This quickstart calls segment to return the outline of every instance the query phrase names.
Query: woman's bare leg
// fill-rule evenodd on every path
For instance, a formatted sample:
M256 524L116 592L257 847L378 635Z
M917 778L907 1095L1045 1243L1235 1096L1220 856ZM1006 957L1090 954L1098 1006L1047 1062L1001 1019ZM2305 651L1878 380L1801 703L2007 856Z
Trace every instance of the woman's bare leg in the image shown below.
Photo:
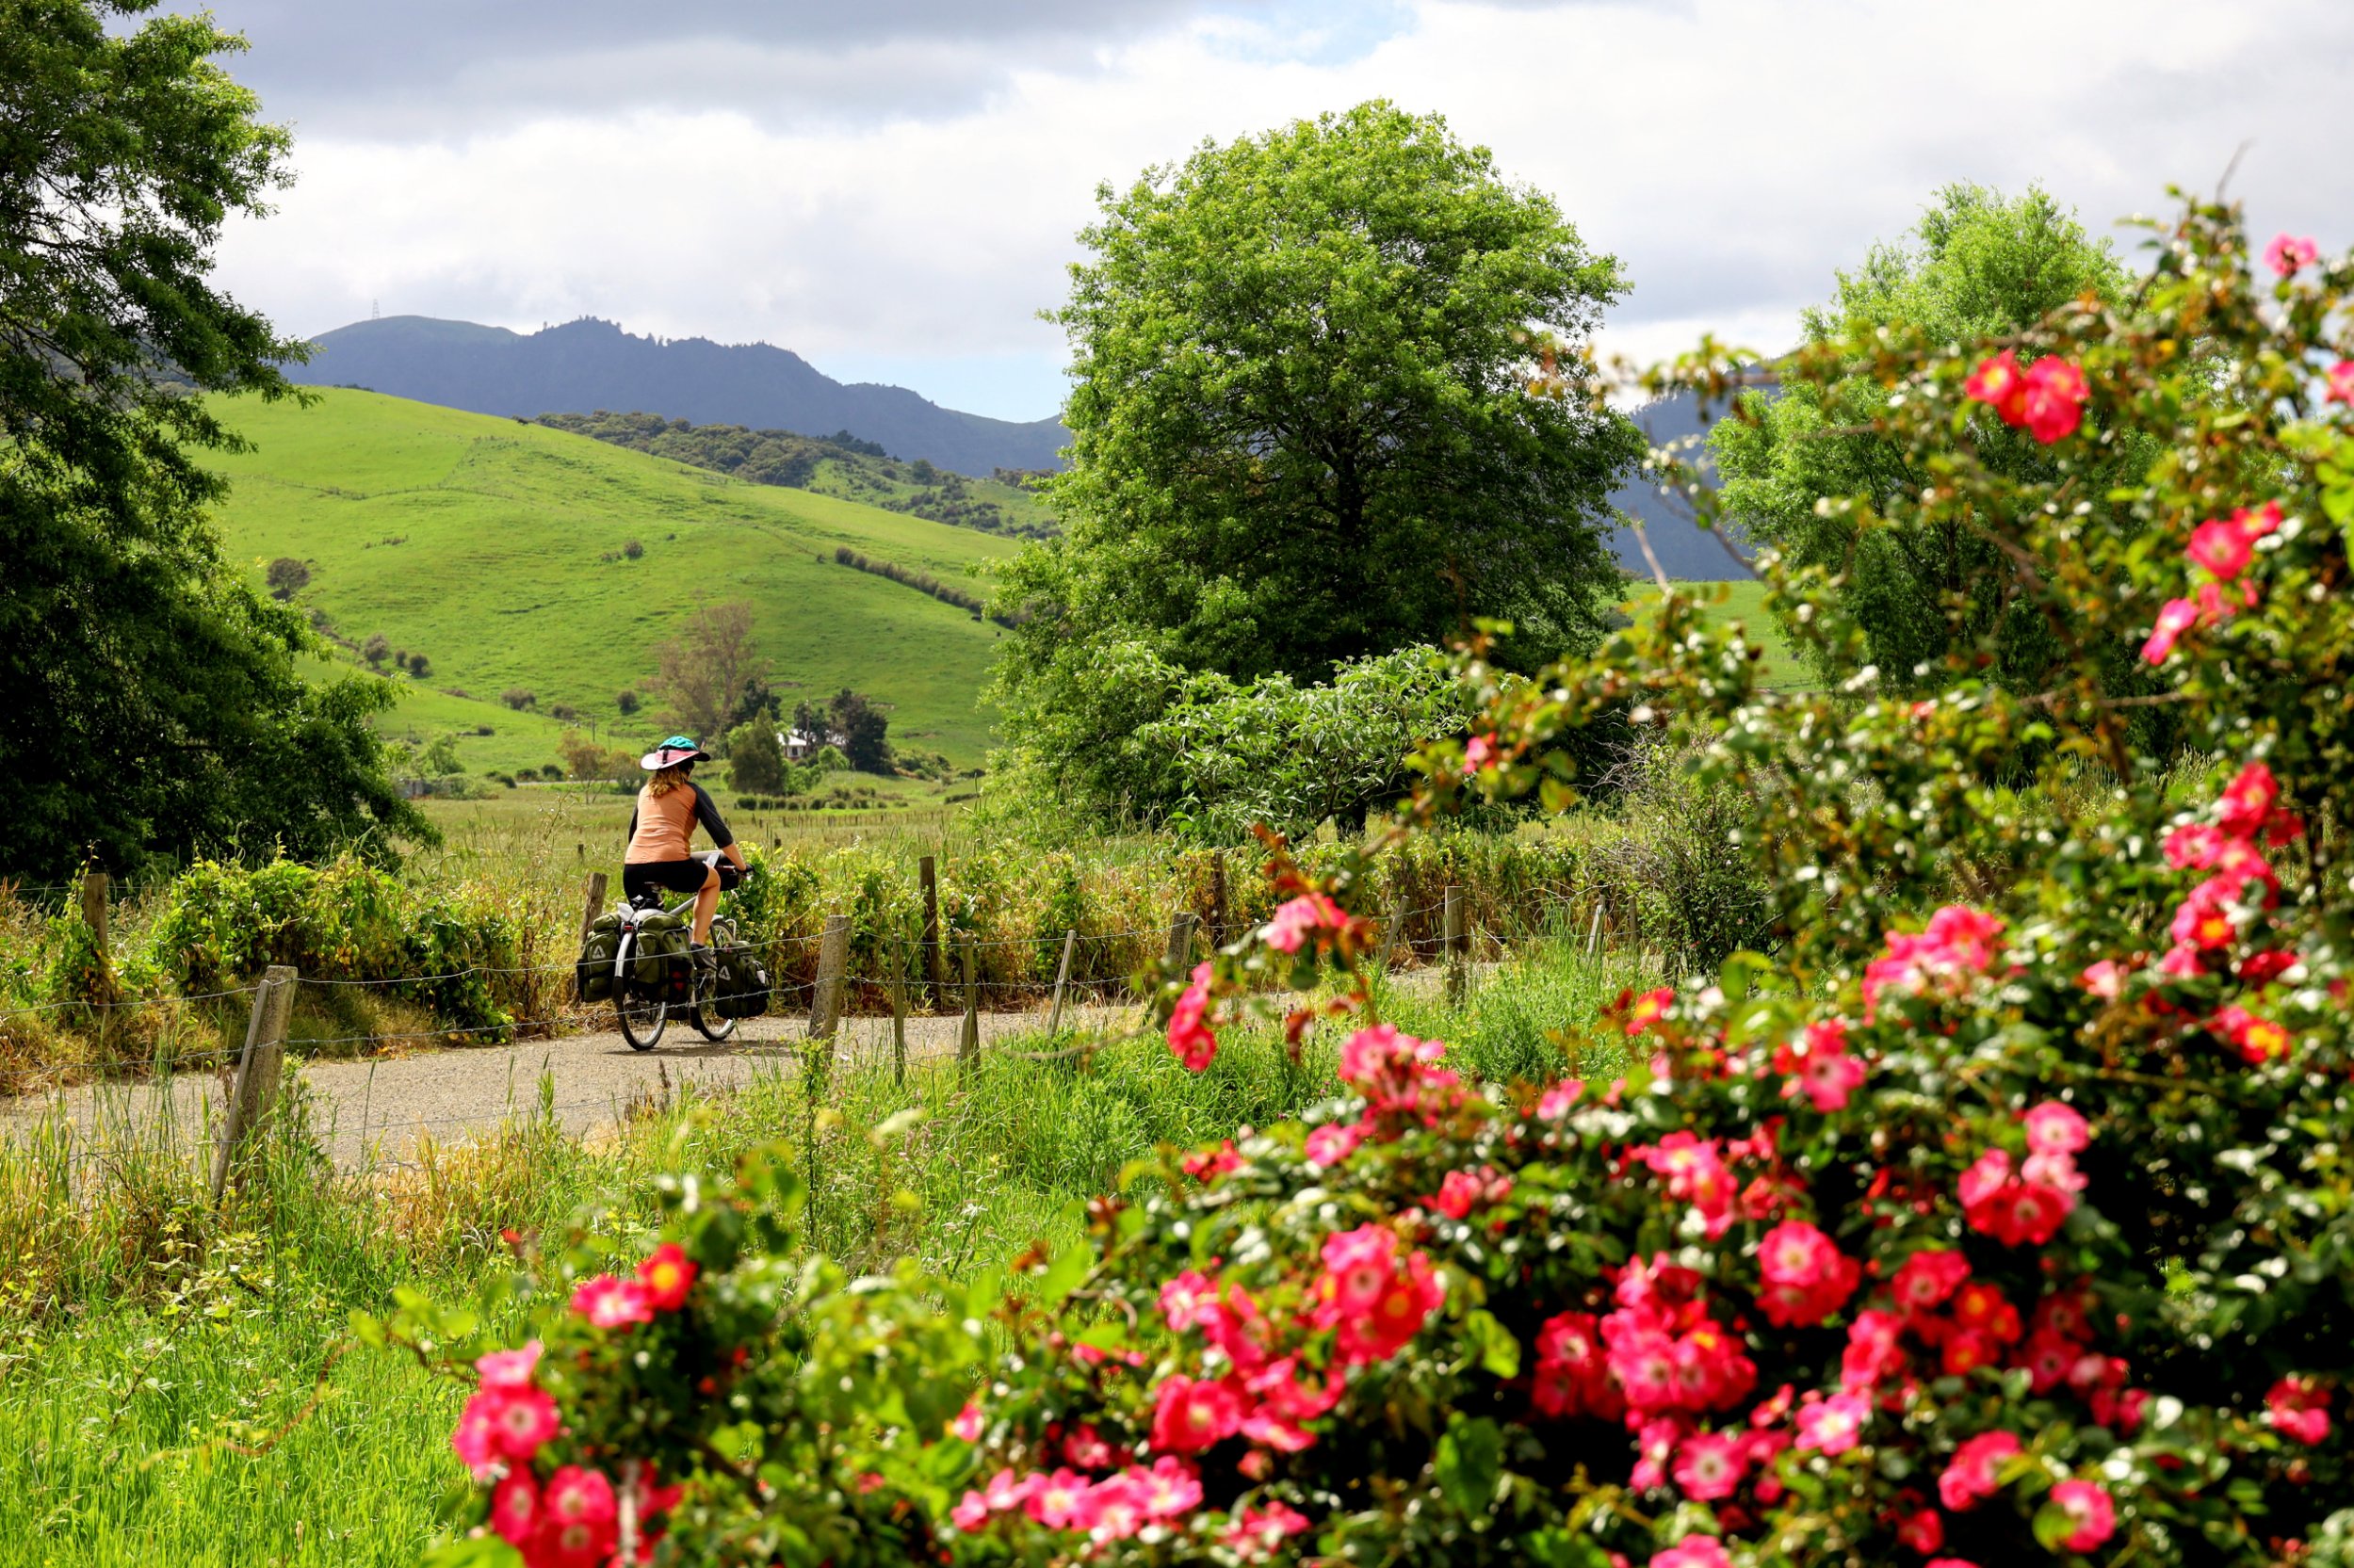
M692 942L707 945L721 893L721 879L716 868L712 867L703 887L697 895L692 918Z

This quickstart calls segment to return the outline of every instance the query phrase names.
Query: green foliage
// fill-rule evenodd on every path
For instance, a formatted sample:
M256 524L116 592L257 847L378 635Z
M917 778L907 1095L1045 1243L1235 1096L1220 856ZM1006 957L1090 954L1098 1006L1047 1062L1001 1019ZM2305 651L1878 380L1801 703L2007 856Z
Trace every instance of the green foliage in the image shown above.
M310 643L302 620L227 570L203 509L223 492L190 449L233 447L235 439L198 390L287 394L276 364L301 351L212 285L212 250L229 213L259 214L284 178L287 138L215 61L243 45L204 17L156 17L110 35L106 24L153 8L109 0L14 0L0 9L0 91L8 103L8 153L0 170L0 252L9 283L0 304L0 514L9 519L8 569L0 595L0 752L21 761L19 800L0 831L0 871L55 877L89 853L116 871L198 852L324 852L353 840L388 851L387 833L423 834L423 820L389 788L367 721L383 701L372 685L305 690L294 660Z
M725 736L729 787L739 792L775 794L793 793L787 783L789 768L772 721L762 719L739 725Z
M2050 626L2020 594L1993 532L1961 517L1935 529L1902 527L1890 519L1885 503L1934 480L1904 449L1875 433L1875 418L1891 390L1870 348L1882 328L1932 343L2009 339L2082 296L2116 305L2129 288L2128 275L2108 243L2089 238L2077 219L2037 187L2015 200L1973 185L1945 186L1905 244L1876 244L1859 271L1840 274L1834 301L1805 314L1806 339L1814 354L1842 349L1843 374L1824 379L1812 365L1779 393L1751 392L1716 429L1710 445L1722 477L1724 511L1757 542L1780 550L1793 567L1826 570L1861 634L1860 646L1816 644L1818 675L1842 680L1863 662L1900 685L1958 646L1989 643L2005 681L2033 683L2061 655ZM2051 478L2054 461L2037 442L1981 412L1972 449L1989 470L2026 483ZM2107 493L2151 460L2147 443L2119 438L2110 466L2086 473L2079 490L2093 527L2130 530L2137 525ZM1824 503L1865 493L1883 508L1882 525L1865 528L1852 512ZM2131 647L2113 648L2112 682L2131 670Z
M1641 454L1642 440L1623 417L1581 402L1524 396L1539 360L1533 329L1578 339L1625 286L1615 261L1590 254L1548 199L1500 178L1486 151L1459 144L1441 121L1374 104L1200 152L1117 194L1106 186L1061 319L1075 349L1072 467L1047 487L1066 525L1062 542L1030 547L1001 573L1000 607L1023 622L1008 639L998 684L1009 736L1067 756L1054 732L1124 733L1143 703L1106 687L1099 667L1132 642L1172 668L1248 682L1269 673L1322 680L1341 661L1450 639L1480 616L1514 622L1514 648L1532 660L1594 640L1621 580L1602 542L1607 493Z

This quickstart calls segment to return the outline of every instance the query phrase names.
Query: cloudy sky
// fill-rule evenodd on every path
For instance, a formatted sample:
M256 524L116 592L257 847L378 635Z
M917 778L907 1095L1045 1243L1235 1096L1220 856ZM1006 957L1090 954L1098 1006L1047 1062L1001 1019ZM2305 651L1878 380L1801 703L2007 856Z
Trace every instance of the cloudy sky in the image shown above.
M1447 117L1459 136L1492 148L1506 174L1551 192L1592 246L1621 257L1636 287L1605 331L1606 347L1639 355L1679 348L1703 329L1767 349L1787 344L1796 313L1879 237L1903 232L1939 183L2044 184L2097 227L2163 203L2168 182L2211 188L2245 144L2232 185L2257 227L2354 241L2354 170L2343 113L2354 66L2354 3L2341 0L214 0L215 14L253 46L231 66L296 133L298 180L271 218L232 231L222 271L238 293L297 332L318 332L382 309L529 329L591 314L644 332L788 346L835 377L905 383L946 404L1011 418L1043 417L1061 400L1062 339L1035 312L1057 302L1098 181L1124 182L1193 148L1380 95Z

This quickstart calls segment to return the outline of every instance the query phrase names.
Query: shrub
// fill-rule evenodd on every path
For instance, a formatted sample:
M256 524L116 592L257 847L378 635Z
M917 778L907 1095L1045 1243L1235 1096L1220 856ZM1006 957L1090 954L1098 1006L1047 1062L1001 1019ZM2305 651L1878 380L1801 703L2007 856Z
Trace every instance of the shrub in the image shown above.
M501 693L501 702L512 710L524 711L536 705L536 694L526 688L511 687Z
M645 550L640 541L631 538L623 544L621 553L626 558L633 561L641 559Z
M272 596L282 601L289 601L310 582L311 574L307 565L296 558L281 557L272 559L267 568L266 580Z
M1697 786L1740 791L1780 952L1635 995L1563 1037L1574 1062L1640 1059L1614 1080L1477 1086L1373 1013L1365 855L1340 850L1313 877L1275 855L1273 918L1165 988L1170 1049L1209 1072L1230 1021L1336 978L1287 1023L1344 1015L1340 1097L1313 1115L1141 1170L1089 1209L1090 1242L952 1283L901 1271L863 1281L796 1251L800 1179L771 1158L724 1182L671 1181L662 1243L619 1252L585 1241L543 1263L526 1352L484 1358L458 1442L485 1480L472 1515L514 1535L523 1502L594 1500L594 1551L634 1553L657 1530L688 1560L1499 1562L1698 1568L1830 1561L2345 1562L2354 1526L2343 1400L2354 1364L2354 1167L2346 1159L2353 902L2345 826L2354 809L2354 355L2336 343L2354 267L2278 240L2262 284L2232 211L2199 205L2157 239L2153 278L2128 305L2072 304L2013 342L1964 351L1901 331L1778 366L1786 396L1814 396L1865 357L1886 388L1872 427L1926 483L1845 501L1865 527L1989 529L2017 573L2016 599L2067 635L2049 689L2003 690L1967 640L1911 694L1761 692L1753 649L1676 594L1598 653L1506 689L1466 662L1489 702L1469 740L1435 742L1401 846L1457 796L1573 799L1565 748L1597 717L1650 723ZM2078 475L2145 438L2158 456L2120 500L2148 520L2135 538L2078 525ZM1821 576L1765 561L1776 597L1808 636L1852 636ZM393 1332L430 1354L487 1350L477 1317L415 1309ZM2051 460L2024 479L1972 461L2002 426L2022 427ZM2151 706L2216 763L2203 768L2130 720ZM2108 639L2150 627L2136 671L2105 660ZM1716 392L1738 375L1704 363L1685 381Z

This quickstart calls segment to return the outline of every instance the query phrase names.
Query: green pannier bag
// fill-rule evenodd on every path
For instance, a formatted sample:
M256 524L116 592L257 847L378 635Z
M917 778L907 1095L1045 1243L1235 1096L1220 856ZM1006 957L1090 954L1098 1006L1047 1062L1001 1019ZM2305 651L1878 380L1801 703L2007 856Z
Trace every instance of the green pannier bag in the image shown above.
M639 916L634 954L629 968L632 982L639 994L661 1001L682 1003L690 999L691 979L690 926L685 917L656 911Z
M771 981L755 947L739 943L732 921L715 921L711 939L719 968L711 1008L721 1017L739 1019L766 1014L771 1001Z
M620 911L608 911L592 924L576 967L576 982L579 1000L586 1005L610 1000L613 987L615 960L620 939L622 917Z

